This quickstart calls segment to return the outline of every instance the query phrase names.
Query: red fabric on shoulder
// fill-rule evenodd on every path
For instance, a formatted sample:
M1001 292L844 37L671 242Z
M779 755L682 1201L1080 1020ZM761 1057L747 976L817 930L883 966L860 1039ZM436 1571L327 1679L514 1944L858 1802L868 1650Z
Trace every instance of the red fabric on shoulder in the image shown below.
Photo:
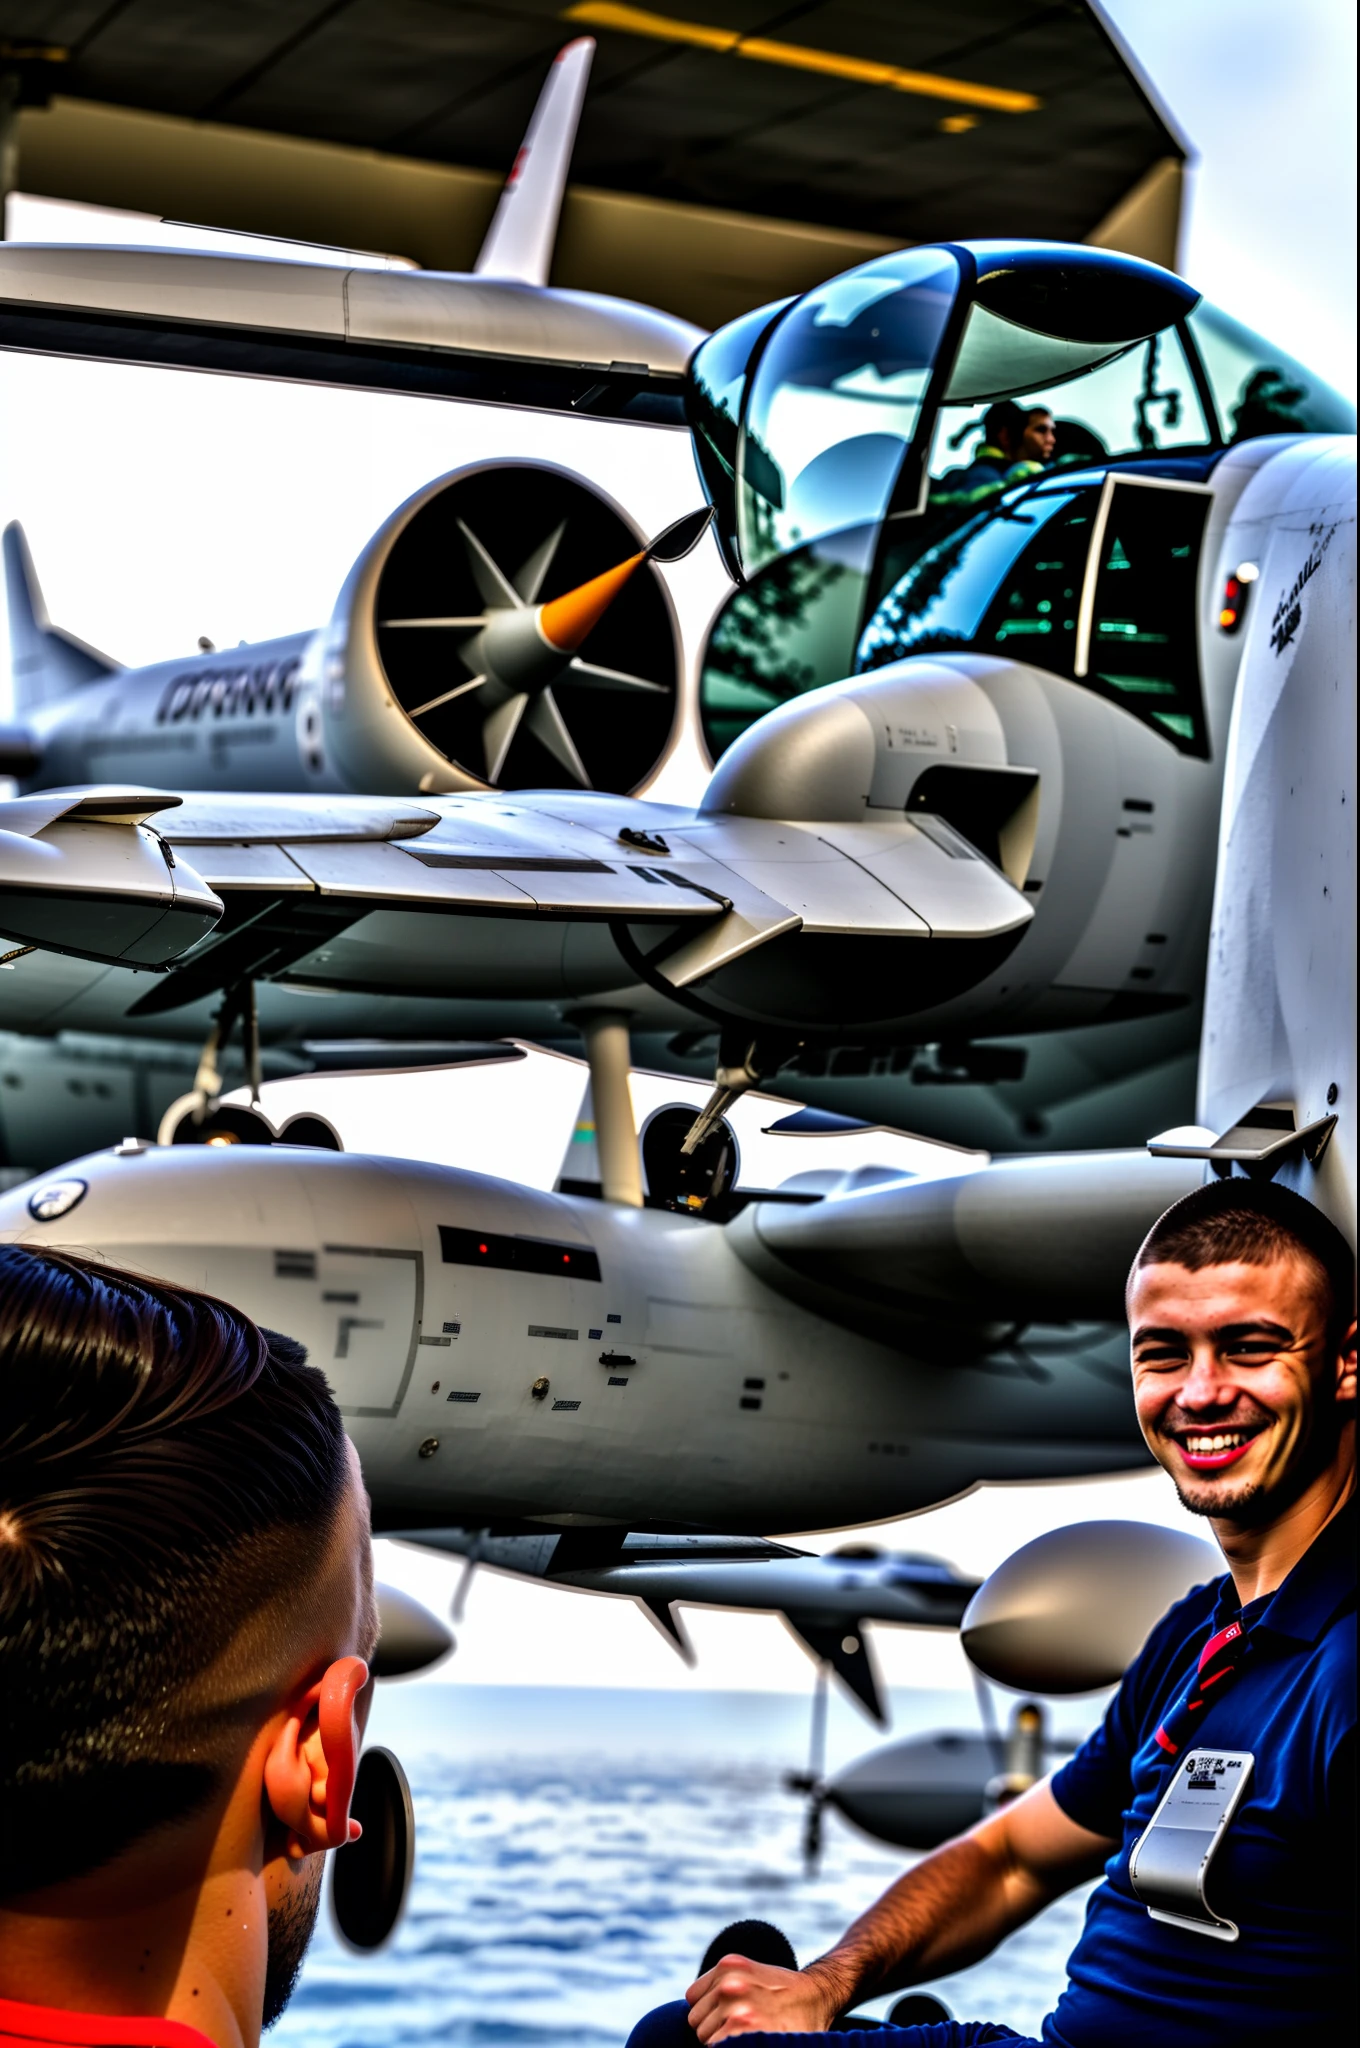
M89 2014L0 1998L0 2048L93 2048L215 2048L208 2036L187 2023L152 2017L124 2017Z

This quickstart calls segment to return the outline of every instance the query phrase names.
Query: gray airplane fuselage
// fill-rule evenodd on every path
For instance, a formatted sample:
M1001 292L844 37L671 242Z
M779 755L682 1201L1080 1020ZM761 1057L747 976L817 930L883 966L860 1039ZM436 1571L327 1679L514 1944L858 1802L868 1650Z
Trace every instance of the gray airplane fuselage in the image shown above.
M440 1167L289 1149L179 1147L96 1155L65 1170L89 1190L71 1211L44 1223L26 1206L27 1189L0 1198L0 1234L95 1251L115 1263L229 1298L263 1324L298 1337L331 1380L362 1461L379 1529L511 1519L767 1531L883 1520L947 1498L982 1480L1040 1479L1130 1468L1144 1461L1127 1387L1123 1332L1113 1324L1027 1335L1025 1356L980 1352L974 1332L927 1357L843 1327L782 1297L745 1265L727 1230L682 1215L563 1197Z
M117 672L31 714L30 724L42 750L41 770L27 786L51 788L86 782L141 781L169 788L232 791L292 790L321 794L347 787L327 764L319 690L319 634L306 632Z

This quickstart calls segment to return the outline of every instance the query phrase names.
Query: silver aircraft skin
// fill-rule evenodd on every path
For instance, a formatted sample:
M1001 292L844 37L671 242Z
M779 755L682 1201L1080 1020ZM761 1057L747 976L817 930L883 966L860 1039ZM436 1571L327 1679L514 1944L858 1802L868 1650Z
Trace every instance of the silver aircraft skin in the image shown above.
M1003 1320L965 1263L961 1290L934 1282L933 1239L970 1224L968 1191L912 1180L807 1205L791 1263L770 1225L794 1207L759 1201L723 1227L696 1216L539 1191L459 1170L288 1146L144 1145L135 1141L0 1197L0 1233L85 1250L118 1264L220 1295L301 1341L329 1376L361 1458L379 1532L507 1522L768 1533L884 1520L955 1496L979 1481L1060 1478L1127 1469L1144 1461L1129 1398L1120 1307L1127 1249L1200 1171L1180 1161L1138 1160L1132 1177L1118 1154L1013 1163L1000 1190L1019 1264L1039 1270L1055 1211L1064 1221L1063 1248ZM892 1246L874 1269L900 1283L869 1299L861 1256L839 1257L834 1237L873 1195L893 1210ZM914 1287L907 1261L916 1231L933 1251ZM811 1268L819 1299L806 1305Z
M205 1043L224 1002L253 1015L264 1051L324 1038L560 1037L582 1005L627 1010L638 1032L716 1036L718 1068L770 1072L796 1048L948 1046L1152 1018L1151 1070L1193 1045L1207 944L1215 822L1242 632L1222 626L1224 590L1243 562L1233 508L1247 490L1264 509L1288 489L1303 430L1224 444L1223 425L1192 458L1160 453L1148 426L1158 348L1187 347L1196 294L1177 278L1108 253L1015 244L914 251L863 266L773 318L850 348L864 309L916 301L918 272L971 278L933 342L935 414L912 400L883 416L891 362L814 397L834 401L855 462L894 425L903 502L854 495L859 528L891 549L940 510L924 464L959 405L1050 375L1078 414L1109 350L1027 331L1014 303L999 326L987 295L1060 284L1123 294L1118 362L1150 350L1137 417L1155 452L1041 474L1004 493L978 543L1014 563L1008 535L1058 527L1086 505L1070 558L1072 651L1037 658L1039 617L972 651L952 626L933 649L886 660L903 606L900 582L869 621L851 676L823 650L824 687L786 702L737 738L687 804L659 808L641 796L659 752L646 750L612 782L633 795L588 790L591 740L663 696L675 662L664 587L653 590L656 645L630 659L602 657L589 633L528 674L516 635L534 631L543 577L571 521L491 544L458 504L486 486L486 468L439 477L391 516L358 560L322 633L115 678L46 620L17 535L10 538L30 791L103 773L179 794L209 786L228 801L215 815L193 801L157 828L228 906L218 933L149 988L116 947L73 946L54 921L15 916L0 860L0 931L39 950L13 967L3 1021L14 1033L173 1041L186 1057ZM359 790L422 802L444 854L485 862L488 833L525 878L560 831L581 859L609 863L630 833L684 855L667 865L732 906L707 934L642 930L631 910L650 891L652 920L677 899L659 859L632 891L521 887L502 866L498 887L411 886L418 809L357 830L335 796ZM1098 648L1125 631L1116 586L1127 524L1185 528L1182 604L1169 635L1189 710L1165 712L1177 689ZM757 387L780 348L752 339L769 309L706 342L689 373L696 407L715 352L747 350L731 388ZM733 540L706 435L695 428L724 552L763 545L759 518ZM326 836L391 842L322 866L278 853ZM591 572L619 570L644 539L588 492L618 545ZM566 788L507 791L519 744ZM301 785L281 811L237 800L264 784ZM749 399L735 460L739 480L757 474ZM698 709L681 691L674 716L693 725ZM825 479L833 444L805 466ZM451 602L445 568L472 593ZM471 718L454 740L442 719Z
M1093 1023L1109 1015L1194 1007L1203 986L1219 793L1239 664L1268 593L1256 595L1243 633L1219 627L1224 581L1265 534L1298 576L1311 543L1288 523L1304 477L1327 474L1327 502L1345 503L1346 444L1267 437L1228 451L1214 470L1196 600L1210 758L1180 751L1119 705L1023 661L970 653L913 656L799 697L757 723L727 751L693 809L588 791L488 792L407 800L122 793L228 907L219 929L153 979L123 963L123 947L63 937L61 902L87 885L44 854L48 885L34 895L20 839L46 849L71 798L38 792L6 805L0 849L0 933L37 949L6 977L4 1022L16 1032L87 1031L204 1042L223 991L251 980L264 1044L305 1036L398 1038L562 1031L563 1012L596 1005L629 1011L638 1029L694 1027L826 1042L976 1037ZM974 805L980 788L993 815L989 859L950 822L961 790Z
M1228 730L1198 1127L1161 1133L1147 1152L1004 1161L943 1179L870 1186L802 1206L758 1201L722 1228L700 1217L539 1192L453 1170L282 1147L127 1146L0 1198L0 1229L13 1238L80 1248L232 1298L265 1323L295 1332L330 1373L363 1459L378 1526L405 1532L499 1521L761 1532L883 1519L951 1496L984 1478L1054 1477L1122 1468L1138 1460L1120 1310L1128 1261L1154 1216L1209 1170L1281 1174L1355 1236L1354 461L1353 444L1296 442L1261 463L1240 515L1259 575L1242 630L1241 678ZM321 876L323 854L344 889L401 857L391 810L372 806L366 840L293 842ZM662 887L604 860L552 883L640 893ZM692 924L664 911L683 948L743 914L707 898ZM501 890L508 878L483 839L487 867L430 870ZM227 887L222 833L193 849L216 887ZM249 842L243 810L230 846L245 866L282 857Z
M555 288L548 281L570 162L595 47L593 39L579 36L558 52L471 273L350 266L343 251L317 248L301 258L244 256L157 248L15 243L0 245L0 313L16 343L64 352L335 382L506 398L506 386L524 388L528 402L589 411L624 409L639 387L677 396L689 356L704 330L655 308L603 294ZM188 353L174 356L177 337L188 337Z

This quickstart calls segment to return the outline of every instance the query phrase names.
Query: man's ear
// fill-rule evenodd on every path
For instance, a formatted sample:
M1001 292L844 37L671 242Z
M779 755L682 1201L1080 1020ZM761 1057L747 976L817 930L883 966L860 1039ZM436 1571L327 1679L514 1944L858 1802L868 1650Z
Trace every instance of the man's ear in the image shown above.
M1353 1319L1338 1349L1338 1360L1337 1399L1342 1402L1355 1400L1357 1392L1357 1322Z
M275 1816L288 1832L287 1854L302 1857L346 1844L360 1835L360 1825L349 1818L362 1738L356 1722L356 1705L369 1680L368 1666L356 1656L338 1660L294 1702L267 1756L264 1769L265 1796Z

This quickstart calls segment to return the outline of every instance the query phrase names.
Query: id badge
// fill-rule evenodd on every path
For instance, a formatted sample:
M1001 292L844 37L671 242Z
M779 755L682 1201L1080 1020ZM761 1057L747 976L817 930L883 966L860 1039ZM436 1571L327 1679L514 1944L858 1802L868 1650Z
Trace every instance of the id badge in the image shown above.
M1225 1942L1239 1939L1238 1925L1218 1915L1207 1902L1206 1887L1212 1863L1235 1810L1246 1793L1255 1760L1251 1753L1197 1748L1179 1764L1151 1820L1130 1853L1129 1872L1131 1886L1154 1919Z

